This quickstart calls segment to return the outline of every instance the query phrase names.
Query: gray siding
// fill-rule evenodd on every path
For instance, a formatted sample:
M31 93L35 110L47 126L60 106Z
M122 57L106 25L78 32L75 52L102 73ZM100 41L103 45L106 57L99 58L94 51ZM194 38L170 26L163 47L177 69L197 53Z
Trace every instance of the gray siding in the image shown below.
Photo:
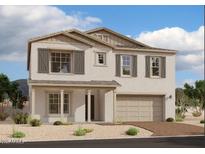
M84 65L85 62L84 51L75 51L73 52L74 58L74 73L77 74L84 74L85 72L85 63Z
M38 51L38 73L49 73L49 49L47 49L39 48Z

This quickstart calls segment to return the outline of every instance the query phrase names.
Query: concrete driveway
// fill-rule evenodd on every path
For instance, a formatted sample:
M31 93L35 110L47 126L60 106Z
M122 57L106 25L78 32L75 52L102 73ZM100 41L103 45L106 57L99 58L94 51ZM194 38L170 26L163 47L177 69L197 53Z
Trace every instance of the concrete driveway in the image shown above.
M202 127L192 125L188 124L167 122L126 122L123 124L127 124L143 128L148 130L154 133L153 134L152 136L169 136L186 135L203 135L204 133L204 128Z

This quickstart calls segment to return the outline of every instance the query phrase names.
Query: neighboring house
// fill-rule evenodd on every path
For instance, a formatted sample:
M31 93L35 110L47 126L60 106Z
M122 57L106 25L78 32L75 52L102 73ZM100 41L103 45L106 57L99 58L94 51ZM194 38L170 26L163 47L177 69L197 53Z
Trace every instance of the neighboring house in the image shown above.
M39 118L45 122L52 122L56 120L79 122L101 121L103 122L126 121L163 121L169 117L175 117L175 56L176 52L173 50L163 49L151 47L106 28L99 28L83 32L73 29L31 39L28 43L29 94L30 98L31 113L33 118Z

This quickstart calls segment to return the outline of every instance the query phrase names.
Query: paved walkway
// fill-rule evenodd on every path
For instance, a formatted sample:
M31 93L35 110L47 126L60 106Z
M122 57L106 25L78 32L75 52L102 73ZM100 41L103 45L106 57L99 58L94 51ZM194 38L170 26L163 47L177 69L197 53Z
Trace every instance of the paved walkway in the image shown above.
M202 115L198 117L194 117L192 114L193 111L189 109L188 108L188 112L186 112L185 116L186 114L186 116L184 120L185 121L180 122L182 123L189 124L197 126L204 127L204 124L201 124L200 122L203 118L204 120L204 112L202 112Z
M153 134L152 136L169 136L186 135L203 135L204 133L204 128L202 127L192 125L188 124L179 123L169 122L125 122L125 124L127 124L143 128L148 130L154 133Z

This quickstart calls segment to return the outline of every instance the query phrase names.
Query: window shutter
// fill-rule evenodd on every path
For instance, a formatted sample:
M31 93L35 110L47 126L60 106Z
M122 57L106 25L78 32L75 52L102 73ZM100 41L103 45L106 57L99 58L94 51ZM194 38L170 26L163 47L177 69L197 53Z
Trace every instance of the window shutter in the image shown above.
M84 65L85 62L84 51L76 51L72 52L74 53L74 73L77 74L84 74L85 72L85 67L84 69L85 65L84 67L85 63Z
M146 77L150 77L150 56L146 56L145 59L145 66L146 64L145 68L146 66L145 71L145 75Z
M162 78L166 78L166 57L161 57L161 76Z
M49 49L47 49L39 48L38 51L38 73L49 73Z
M119 76L120 78L121 70L121 56L118 54L116 54L116 76Z
M133 77L137 77L137 56L135 55L133 56L132 57L132 75Z

